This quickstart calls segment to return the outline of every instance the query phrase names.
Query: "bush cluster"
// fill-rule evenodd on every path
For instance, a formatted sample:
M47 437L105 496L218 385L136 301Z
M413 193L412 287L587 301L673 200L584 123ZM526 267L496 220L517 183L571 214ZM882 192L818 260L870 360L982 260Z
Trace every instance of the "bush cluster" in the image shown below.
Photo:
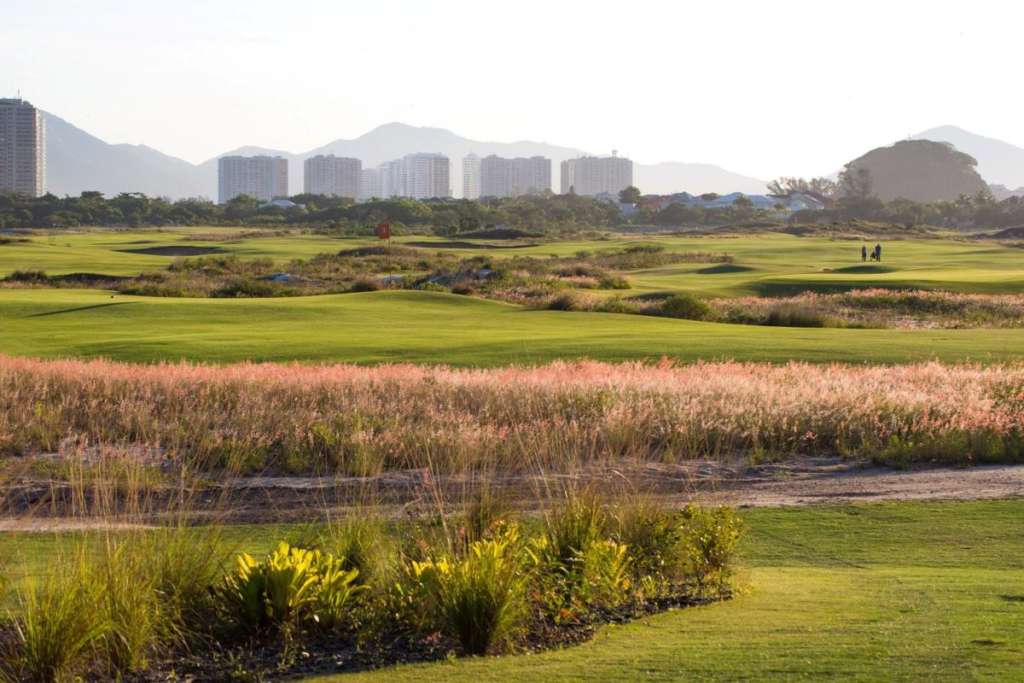
M608 503L597 496L575 494L553 506L541 519L518 519L493 505L472 505L460 516L393 525L362 516L322 530L300 541L281 543L261 559L242 552L230 563L223 545L212 545L179 555L196 530L136 532L108 541L101 550L81 548L71 557L54 563L46 578L20 589L0 662L0 677L23 681L61 681L84 677L111 679L156 670L185 651L212 659L233 647L338 648L383 649L382 642L401 640L414 649L425 643L442 643L444 651L476 655L557 645L561 633L602 621L619 609L624 617L656 599L683 604L729 597L740 525L732 510L688 507L680 511L651 503ZM386 651L376 661L388 663Z

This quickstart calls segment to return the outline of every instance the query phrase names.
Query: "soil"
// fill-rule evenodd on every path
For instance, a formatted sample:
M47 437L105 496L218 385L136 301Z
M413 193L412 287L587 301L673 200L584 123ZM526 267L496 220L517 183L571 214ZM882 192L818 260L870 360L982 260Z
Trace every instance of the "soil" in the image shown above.
M195 522L254 523L312 520L338 516L371 504L397 516L437 509L438 501L463 501L483 484L509 504L525 511L535 510L564 488L592 486L619 492L642 492L679 504L698 502L746 507L791 506L896 501L999 499L1024 496L1024 465L986 465L967 468L922 468L896 470L843 459L820 457L757 465L703 460L672 464L641 462L590 465L575 473L510 473L490 477L484 482L478 477L463 475L431 475L424 470L401 470L370 477L252 476L208 482L185 491L188 514ZM105 511L101 525L156 523L175 511L139 516L137 500L105 500L96 507L65 483L24 478L0 490L0 531L51 531L57 529L78 530L94 524L76 511L98 507ZM145 508L151 510L172 510L184 492L169 484L147 491Z

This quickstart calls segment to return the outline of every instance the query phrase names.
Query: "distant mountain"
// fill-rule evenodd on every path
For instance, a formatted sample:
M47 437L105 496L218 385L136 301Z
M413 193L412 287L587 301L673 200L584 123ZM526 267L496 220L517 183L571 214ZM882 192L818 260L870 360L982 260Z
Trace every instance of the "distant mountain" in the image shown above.
M1003 141L979 135L954 126L943 126L925 131L913 136L912 139L952 143L958 150L975 158L978 162L977 169L981 176L990 184L1003 185L1009 188L1017 188L1024 187L1024 149Z
M957 199L962 194L973 195L988 188L986 184L975 168L977 162L973 157L955 149L950 143L925 140L905 140L888 147L877 148L847 164L846 168L850 173L865 169L870 175L872 193L884 201L902 198L920 202L928 202Z
M757 195L766 192L766 182L731 172L714 165L693 163L666 162L652 165L638 165L635 179L642 191L651 194L669 194L685 191L696 195L713 192L719 193L738 192Z
M175 198L193 196L215 196L194 165L143 145L110 144L49 113L44 113L46 124L47 190L59 196L80 194L83 190L98 190L109 196L124 192L140 192L155 196L170 196Z
M469 140L445 129L411 126L400 123L385 124L353 140L341 139L302 153L248 146L232 150L198 165L165 154L143 145L109 144L54 115L47 114L48 191L58 195L77 195L86 190L98 190L109 196L124 192L143 192L149 195L176 198L203 196L213 199L217 198L217 158L228 155L278 155L289 159L289 188L292 195L303 191L303 160L320 153L359 158L369 167L415 152L439 152L452 159L451 182L454 195L461 196L461 158L470 153L485 156L492 154L511 157L541 155L553 160L553 189L557 192L560 186L560 162L583 155L582 150L539 142L523 141L507 143ZM764 182L730 172L713 165L672 162L637 166L635 179L642 191L649 193L671 193L685 191L693 193L764 192Z

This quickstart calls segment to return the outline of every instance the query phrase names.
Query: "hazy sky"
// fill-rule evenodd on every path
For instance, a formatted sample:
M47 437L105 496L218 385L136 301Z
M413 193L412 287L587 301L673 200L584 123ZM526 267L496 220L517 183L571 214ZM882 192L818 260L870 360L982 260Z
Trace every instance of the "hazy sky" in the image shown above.
M1024 6L1012 1L758 2L571 2L566 0L490 2L195 0L2 0L0 7L0 95L16 93L110 142L142 143L197 163L245 143L300 152L338 138L353 138L387 121L448 128L468 138L502 141L533 139L607 154L613 147L643 163L672 160L713 163L760 178L828 173L871 148L947 122L1024 146L1024 117L1020 39Z

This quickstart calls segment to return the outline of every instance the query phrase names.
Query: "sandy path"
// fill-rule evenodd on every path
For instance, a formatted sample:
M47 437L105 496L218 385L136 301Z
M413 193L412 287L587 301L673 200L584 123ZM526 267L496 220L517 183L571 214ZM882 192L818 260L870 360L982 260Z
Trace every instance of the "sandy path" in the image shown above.
M1024 497L1024 465L895 470L830 458L808 458L785 463L754 466L697 460L680 464L622 463L615 466L594 465L577 474L506 475L490 483L525 510L536 509L552 491L589 482L616 490L643 492L678 503L693 501L740 506L792 506L878 502L997 499ZM332 513L341 514L367 500L366 491L372 491L373 501L398 513L408 505L420 505L433 510L436 491L447 501L459 501L479 482L459 477L424 477L424 471L399 471L372 478L251 477L225 482L213 491L203 491L191 513L196 521L216 519L224 523L285 521L316 519ZM124 521L37 513L43 506L34 509L10 510L0 517L0 531L43 531L133 527L132 518ZM22 483L43 490L51 483ZM159 513L144 521L158 522Z

